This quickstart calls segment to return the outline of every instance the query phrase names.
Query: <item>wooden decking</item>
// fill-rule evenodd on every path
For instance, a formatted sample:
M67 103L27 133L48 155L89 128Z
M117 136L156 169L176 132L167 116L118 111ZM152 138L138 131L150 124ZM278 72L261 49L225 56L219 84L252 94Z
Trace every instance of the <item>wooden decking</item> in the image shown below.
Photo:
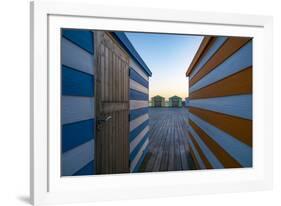
M186 121L188 117L188 113L187 108L149 108L150 124L149 122L150 128L149 135L150 141L148 147L148 151L143 163L140 168L140 172L148 172L167 171L190 170L195 168L194 163L191 156L187 139L187 128Z

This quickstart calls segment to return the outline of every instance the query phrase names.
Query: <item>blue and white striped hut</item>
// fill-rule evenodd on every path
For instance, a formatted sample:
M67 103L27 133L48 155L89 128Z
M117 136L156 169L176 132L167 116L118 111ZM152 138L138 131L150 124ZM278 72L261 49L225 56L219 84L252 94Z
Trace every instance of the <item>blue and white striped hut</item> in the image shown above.
M85 30L67 29L62 29L61 36L61 143L62 158L61 159L62 176L102 174L134 172L138 171L146 153L149 141L148 132L149 131L148 100L149 78L152 74L149 69L126 36L123 32L109 32Z

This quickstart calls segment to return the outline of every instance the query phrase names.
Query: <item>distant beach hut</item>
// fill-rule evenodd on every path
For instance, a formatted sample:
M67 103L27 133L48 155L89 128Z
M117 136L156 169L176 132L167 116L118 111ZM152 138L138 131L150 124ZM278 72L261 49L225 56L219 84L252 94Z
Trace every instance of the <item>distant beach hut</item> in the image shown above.
M151 106L154 107L164 107L165 105L165 98L159 95L157 95L151 98Z
M169 100L169 107L182 107L182 98L175 95L175 96L170 97Z

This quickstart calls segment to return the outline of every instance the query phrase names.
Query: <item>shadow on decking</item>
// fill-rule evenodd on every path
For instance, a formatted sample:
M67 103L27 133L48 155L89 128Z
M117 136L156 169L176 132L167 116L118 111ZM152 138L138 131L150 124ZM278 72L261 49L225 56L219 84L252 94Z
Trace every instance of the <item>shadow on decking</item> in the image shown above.
M187 127L186 122L188 118L188 113L187 108L149 108L150 123L149 138L148 152L140 168L140 172L146 172L169 171L190 170L195 169L195 165L190 153L190 151L187 139Z

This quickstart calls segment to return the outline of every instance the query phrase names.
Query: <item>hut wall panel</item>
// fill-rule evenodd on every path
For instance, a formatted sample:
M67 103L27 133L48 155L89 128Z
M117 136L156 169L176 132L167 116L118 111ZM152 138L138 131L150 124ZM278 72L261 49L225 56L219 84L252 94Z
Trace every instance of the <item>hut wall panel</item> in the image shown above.
M62 164L66 166L62 168L63 171L61 172L65 175L72 175L79 171L81 168L85 167L88 163L94 159L94 142L93 140L89 140L89 141L76 147L73 149L62 154ZM93 151L93 154L92 154L87 151Z
M147 81L149 81L149 77L139 66L134 60L131 60L129 64L131 68L133 68L141 77Z
M190 144L192 154L194 154L194 157L193 157L195 161L196 163L197 161L198 166L196 167L200 167L197 169L205 169L206 167L198 152L193 143L191 139L189 138L188 137L189 146Z
M192 135L194 138L194 139L199 146L204 155L210 163L211 164L213 168L215 168L219 169L224 168L222 164L216 157L206 144L201 140L200 136L196 133L192 127L189 127L189 131Z
M142 100L130 100L130 110L134 110L144 108L148 108L148 101Z
M130 131L134 130L136 128L144 122L149 119L149 117L148 113L146 113L141 116L135 119L130 121Z
M134 70L136 69L130 68L129 73L130 71L130 79L131 79L137 82L147 88L149 87L149 83L148 80L144 79L137 71Z
M190 112L189 117L189 118L211 138L216 142L235 159L243 166L246 167L251 167L252 165L252 148L249 146L240 141L236 138L210 124L191 113ZM190 129L193 128L189 127Z
M61 58L62 64L67 66L71 68L74 68L78 70L86 73L93 74L93 65L94 63L93 59L93 55L83 49L65 38L62 38L61 41Z
M147 88L143 86L137 82L131 79L130 80L130 88L143 93L148 94L148 88Z
M230 37L225 41L238 42L236 49L227 50L231 47L225 42L219 46L214 43L206 49L217 48L210 51L204 51L205 55L201 56L196 67L192 70L190 78L194 82L190 85L189 116L188 127L190 133L188 137L192 155L198 168L201 169L208 168L208 162L212 168L224 168L247 167L252 167L252 157L253 153L252 148L252 79L252 41L248 38L235 40ZM213 68L204 66L210 62L214 62L213 58L221 58L225 56L225 59L220 59L220 63L218 64ZM229 124L228 126L226 122L233 125L233 129ZM220 57L215 53L220 53Z
M148 108L146 107L138 109L130 110L130 119L131 121L139 117L140 116L144 115L144 114L148 113Z
M88 119L93 119L95 116L95 111L93 103L94 101L94 97L87 97L67 96L62 96L62 114L61 118L62 124L66 124L70 123L77 122Z
M189 91L191 93L202 88L207 86L213 83L231 75L249 67L252 66L252 41L248 43L223 62L223 63L219 65L213 70L193 85L191 86Z
M193 107L200 108L213 111L222 113L238 117L252 120L252 96L253 95L249 94L247 95L243 95L227 96L214 98L198 99L191 99L189 103L189 105Z
M62 69L61 73L62 89L62 94L61 103L62 107L61 114L62 120L61 124L62 140L62 176L83 175L91 175L95 173L94 150L95 128L95 114L94 110L95 106L94 91L95 90L94 83L95 79L94 62L94 51L93 32L86 30L62 29L61 51Z
M130 69L129 73L130 77L130 89L129 93L130 101L130 132L129 136L130 152L130 172L137 172L141 164L146 153L149 140L148 134L149 126L148 103L149 99L148 94L148 90L149 82L148 84L149 77L135 61L131 59L130 64Z
M138 172L141 164L142 163L144 158L147 151L147 147L149 142L149 138L148 138L139 150L135 158L132 160L131 167L130 171L133 172Z
M190 79L191 79L197 74L204 64L206 64L206 63L212 56L223 44L227 39L227 37L218 37L215 41L211 47L206 53L200 60L198 64L197 64L193 70L190 75Z

